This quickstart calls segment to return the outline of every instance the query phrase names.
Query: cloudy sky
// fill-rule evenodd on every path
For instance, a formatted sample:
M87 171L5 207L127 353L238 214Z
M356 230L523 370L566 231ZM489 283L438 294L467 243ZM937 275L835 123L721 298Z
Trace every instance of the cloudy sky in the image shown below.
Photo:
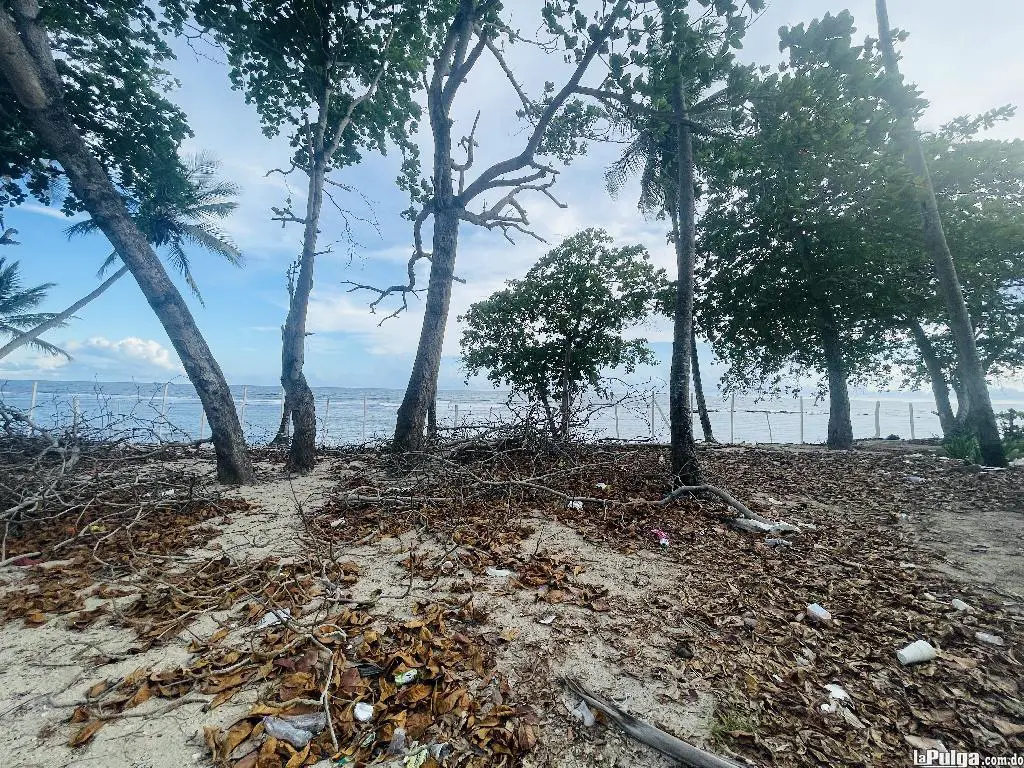
M195 136L184 149L210 151L223 162L222 172L242 186L240 208L225 227L248 259L240 271L206 254L196 254L193 269L206 300L206 307L189 298L198 322L231 383L274 384L279 376L279 329L286 312L285 270L300 248L301 228L269 221L270 209L290 194L300 204L304 187L297 176L291 191L280 177L264 175L269 168L287 165L287 142L263 137L255 111L230 87L224 66L179 45L173 73L182 83L173 98L187 113ZM359 167L344 170L335 177L361 191L345 201L359 219L376 218L379 230L353 219L357 245L351 251L343 241L337 216L326 207L324 242L338 241L332 254L320 259L310 312L307 375L313 385L404 387L422 321L421 304L413 299L408 313L382 324L365 309L370 296L346 292L343 280L384 285L402 281L410 247L410 224L398 216L409 202L395 187L397 158L371 156ZM891 23L912 33L902 50L904 71L932 102L922 127L933 128L953 117L1008 103L1024 105L1024 59L1019 33L1024 27L1024 4L1002 0L888 0ZM0 362L0 377L162 381L181 373L180 364L161 327L129 276L80 313L77 322L46 337L74 354L72 363L20 352ZM673 264L662 223L642 220L629 190L613 201L603 189L602 171L615 155L615 147L597 147L562 173L555 192L569 207L561 210L542 197L526 200L535 230L551 244L588 226L602 226L623 243L644 243L662 267ZM59 310L96 285L96 270L111 249L101 235L67 242L62 232L68 222L58 212L28 204L6 214L7 226L17 227L22 246L5 249L3 256L20 259L27 284L55 281L50 308ZM462 386L456 317L473 302L500 288L506 279L521 276L548 246L523 238L513 248L499 234L462 225L457 271L467 282L455 287L442 371L442 387ZM478 108L481 112L477 168L519 152L526 132L514 115L518 102L495 65L480 66L460 94L455 116L466 130ZM872 0L775 0L748 33L741 59L761 64L779 61L777 29L849 7L862 35L875 33ZM558 65L532 49L512 57L513 68L534 94L559 71ZM536 29L541 0L507 0L513 23L526 32ZM649 338L662 359L667 361L670 333L667 323L655 323L636 332ZM1000 139L1024 136L1024 114L991 132ZM641 375L664 378L664 364ZM428 148L429 135L418 138Z

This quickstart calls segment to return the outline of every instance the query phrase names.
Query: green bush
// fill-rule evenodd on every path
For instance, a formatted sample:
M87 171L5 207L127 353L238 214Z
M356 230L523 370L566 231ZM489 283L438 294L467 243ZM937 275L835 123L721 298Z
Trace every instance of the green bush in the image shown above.
M962 432L943 439L942 446L945 454L952 458L962 460L967 463L981 463L980 447L976 436L969 432Z

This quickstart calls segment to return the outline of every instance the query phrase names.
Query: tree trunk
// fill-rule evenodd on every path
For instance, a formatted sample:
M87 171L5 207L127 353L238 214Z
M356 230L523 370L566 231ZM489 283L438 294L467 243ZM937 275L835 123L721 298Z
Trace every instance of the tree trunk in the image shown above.
M909 327L917 345L923 361L928 372L943 435L948 438L957 431L956 420L951 405L948 384L933 345L919 322L911 320Z
M919 136L909 116L904 115L904 128L907 144L905 159L916 180L915 186L921 213L926 246L933 260L948 314L948 323L956 344L959 366L966 394L971 404L972 418L977 433L983 464L1005 467L1007 463L977 346L971 320L944 232L928 167ZM875 0L881 47L887 72L894 77L900 75L892 40L885 0Z
M450 209L435 211L433 238L433 249L424 316L417 352L404 398L398 412L393 447L398 452L419 451L423 446L425 425L430 403L436 399L437 385L443 341L450 304L458 239L459 217L455 211Z
M701 473L697 458L689 400L693 324L695 249L695 176L692 137L689 127L683 122L687 116L680 72L673 87L673 111L676 118L675 130L677 171L676 198L678 228L674 239L677 265L677 288L673 322L673 342L670 375L670 422L672 483L680 485L697 485L701 483Z
M851 413L845 362L843 358L841 342L833 324L824 319L820 330L822 347L826 363L829 392L830 409L827 436L827 446L832 449L845 450L852 448L853 436Z
M570 428L570 418L572 402L570 388L570 368L572 348L567 339L563 363L562 380L561 416L559 433L555 438L562 441L568 441Z
M712 443L717 442L714 437L705 398L702 382L697 351L696 334L692 333L691 358L694 391L700 420L705 442Z
M281 383L286 392L285 405L286 416L290 412L293 427L287 466L290 471L307 474L315 465L316 418L314 397L303 373L308 303L312 289L319 220L322 206L325 177L325 162L323 154L323 133L319 130L315 139L313 164L310 170L304 227L303 247L294 288L290 295L289 310L282 333L282 368ZM327 105L321 104L322 111Z
M228 483L251 483L255 477L229 387L221 370L186 305L149 243L133 222L118 192L74 125L64 105L62 88L46 34L38 19L38 9L34 3L19 2L14 12L16 31L7 12L0 12L0 69L26 113L38 138L68 175L72 189L130 270L163 326L201 400L211 429L219 480Z
M0 349L0 359L5 357L16 349L33 341L45 332L62 324L82 308L97 298L119 279L129 271L127 266L123 266L91 292L71 305L66 309L52 318L19 335Z

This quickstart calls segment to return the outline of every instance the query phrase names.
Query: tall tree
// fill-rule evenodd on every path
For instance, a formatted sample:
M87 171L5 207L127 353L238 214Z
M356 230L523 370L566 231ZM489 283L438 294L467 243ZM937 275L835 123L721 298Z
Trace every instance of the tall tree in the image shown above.
M69 103L64 89L83 80L96 99L109 95L101 86L109 86L112 100L127 87L139 88L126 101L137 98L140 103L157 100L160 72L153 59L170 52L158 49L159 37L150 6L129 0L98 4L91 0L58 3L47 9L47 24L67 23L55 37L61 44L55 57L37 0L5 0L0 15L0 72L7 84L5 110L16 104L17 134L31 145L27 165L31 168L42 162L46 174L66 174L75 197L98 224L136 280L164 328L202 402L212 432L220 481L245 484L253 480L252 466L228 384L188 308L144 235L133 221L120 192L85 137L91 124L103 121L104 110L93 116L70 109L83 106L77 88L68 88L74 96ZM134 146L142 143L134 133L114 139L112 157L117 157L119 141ZM122 182L129 186L132 165L122 167ZM168 117L157 111L151 118L165 125ZM99 142L100 157L105 157L107 146Z
M257 106L267 136L289 129L295 152L285 176L297 170L307 177L305 209L297 215L289 198L283 208L274 208L275 220L302 225L302 246L294 272L289 276L289 308L282 330L282 386L285 391L285 406L278 441L286 440L286 418L294 425L287 466L293 471L307 472L314 467L316 427L314 398L303 372L309 299L313 288L323 205L327 200L337 206L332 188L337 192L345 185L330 176L332 172L359 161L362 150L383 152L389 139L411 156L415 150L408 137L416 126L420 110L413 98L423 68L432 15L422 0L353 0L346 2L331 0L244 0L233 5L209 0L198 0L194 9L199 26L211 32L228 52L232 82Z
M648 318L665 275L651 265L647 251L640 245L616 247L605 230L587 229L565 240L534 265L522 280L509 281L506 288L473 305L461 319L467 325L461 340L464 365L471 376L485 369L489 380L542 407L551 437L558 441L570 438L574 413L588 389L602 396L608 395L601 375L605 369L622 367L629 374L640 364L655 361L644 339L625 339L622 332Z
M578 151L572 124L587 120L588 113L569 101L596 56L608 50L610 40L622 34L618 24L627 16L629 0L617 0L592 22L578 9L576 0L552 1L544 6L546 28L563 39L576 65L563 86L556 91L551 83L542 99L531 100L507 63L500 47L502 37L513 43L520 38L501 18L502 4L496 0L459 0L435 50L427 84L427 107L433 139L432 177L423 187L413 226L413 254L408 265L409 283L381 289L359 286L379 293L371 308L390 295L401 295L404 308L407 295L416 291L415 262L426 258L430 263L424 318L412 371L398 414L393 445L397 451L416 451L422 446L427 418L436 394L442 346L450 306L460 222L501 230L508 240L514 232L530 234L528 214L518 197L525 192L541 193L554 200L551 190L559 171L538 158L548 154L564 159ZM485 52L493 56L523 104L522 113L534 124L522 151L483 170L474 180L467 182L467 174L473 169L476 123L460 144L467 151L464 162L455 161L452 110L461 88ZM501 194L497 201L477 212L468 207L488 191ZM432 251L424 251L422 229L428 218L433 218Z
M902 116L901 141L905 150L904 157L915 178L914 193L920 211L926 248L932 259L947 312L950 331L955 341L964 390L971 403L973 425L977 434L983 462L992 466L1006 466L1007 461L1000 437L976 340L974 329L945 234L927 162L912 111L907 107L911 97L902 83L885 0L875 0L880 43L886 70L893 81L888 93L890 101Z
M884 171L895 162L886 155L886 139L897 118L875 91L882 63L870 43L854 45L853 17L846 12L780 31L782 49L790 54L780 73L768 75L765 67L740 124L741 138L714 143L709 152L707 212L701 223L701 320L719 356L731 365L725 381L734 388L778 389L786 378L824 371L830 403L828 446L848 449L853 441L848 381L877 367L889 335L888 318L876 311L885 296L897 290L887 275L894 271L893 190L907 180Z
M690 486L702 482L693 434L690 389L693 372L693 326L697 171L693 136L714 133L709 123L716 123L741 91L744 71L734 66L731 49L739 47L747 21L745 9L756 12L764 5L760 2L719 2L692 15L687 3L659 0L654 5L658 13L644 16L642 28L634 31L636 42L646 39L646 49L627 56L619 53L609 57L609 74L599 88L581 88L578 92L596 97L619 111L619 123L630 127L637 137L616 169L620 174L633 167L643 167L641 206L656 204L671 217L677 272L673 310L673 342L670 378L671 473L675 482ZM711 95L699 98L714 85L720 86ZM707 435L711 434L709 422L703 422Z

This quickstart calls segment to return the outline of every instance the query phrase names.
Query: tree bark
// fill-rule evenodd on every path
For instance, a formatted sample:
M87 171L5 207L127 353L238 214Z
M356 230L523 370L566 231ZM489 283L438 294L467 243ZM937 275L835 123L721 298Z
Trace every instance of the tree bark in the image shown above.
M684 122L687 118L681 71L673 86L673 109L676 120L675 128L677 172L676 196L678 228L674 239L677 267L677 284L673 323L673 342L670 373L670 425L672 481L674 485L696 485L701 483L701 474L696 452L689 401L693 323L695 251L695 175L692 136L689 126Z
M251 483L255 477L229 387L221 370L186 305L149 243L133 222L120 195L72 121L63 101L63 90L45 31L38 20L39 10L34 0L21 0L13 5L16 28L7 12L0 12L0 70L21 104L38 138L68 175L72 189L130 270L163 326L201 400L211 429L219 480L228 483Z
M1005 467L1007 463L976 342L972 323L945 235L927 162L918 133L909 115L904 114L903 122L906 144L905 161L916 178L917 201L920 207L925 243L934 263L948 315L948 323L956 345L963 384L972 409L972 420L976 430L983 462L987 465ZM881 45L886 71L895 78L900 74L893 44L885 0L875 0Z
M304 227L303 246L294 288L290 296L289 308L282 334L282 367L281 382L285 392L285 416L290 415L293 426L287 466L290 471L307 474L315 465L316 418L314 396L303 373L308 305L312 289L319 221L323 200L323 189L325 181L324 132L318 127L314 142L314 155L310 169ZM322 121L326 120L326 99L321 104Z
M694 392L705 442L712 443L717 442L714 437L705 398L701 376L697 351L696 334L692 333L691 358Z
M7 344L0 348L0 359L5 357L16 349L31 342L47 331L61 325L78 311L98 297L119 279L128 272L128 266L123 266L91 292L71 305L66 309L52 318L21 334Z
M943 435L948 438L952 436L957 430L956 418L952 409L949 392L949 387L934 347L920 323L915 320L909 323L909 327L917 345L923 361L928 372Z
M827 446L832 449L845 450L852 448L853 442L853 435L846 367L842 352L841 342L833 324L824 318L820 331L822 347L826 363L829 392L830 409L827 436Z

